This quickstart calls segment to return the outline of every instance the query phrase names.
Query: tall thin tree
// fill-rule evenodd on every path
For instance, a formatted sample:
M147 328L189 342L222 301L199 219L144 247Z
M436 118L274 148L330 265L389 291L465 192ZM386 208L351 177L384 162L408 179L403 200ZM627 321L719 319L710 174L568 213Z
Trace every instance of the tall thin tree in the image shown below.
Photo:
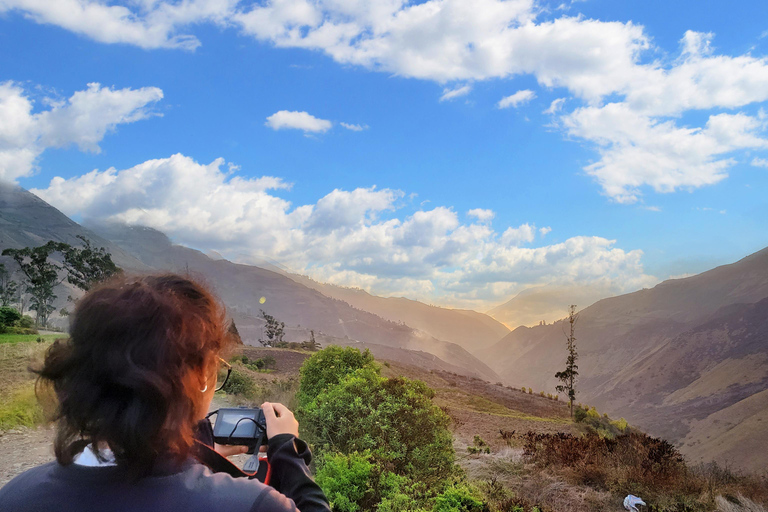
M576 380L579 374L577 362L578 356L576 348L576 343L575 328L578 318L576 311L576 305L570 305L568 319L569 331L566 335L567 344L566 346L568 355L566 361L566 368L562 371L556 373L555 377L563 383L556 386L556 390L560 393L564 393L568 396L570 413L573 418L573 404L575 400L576 392L575 386Z

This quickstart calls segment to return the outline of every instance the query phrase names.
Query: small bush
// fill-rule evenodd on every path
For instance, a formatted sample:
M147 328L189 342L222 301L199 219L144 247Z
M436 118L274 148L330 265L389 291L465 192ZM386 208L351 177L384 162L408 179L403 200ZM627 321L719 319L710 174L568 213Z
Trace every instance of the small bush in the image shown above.
M478 491L475 489L465 485L453 485L437 496L433 508L433 512L484 512L486 508Z
M234 395L239 395L245 398L251 398L255 397L257 391L257 387L253 380L245 374L236 368L233 368L232 372L223 389L224 392Z

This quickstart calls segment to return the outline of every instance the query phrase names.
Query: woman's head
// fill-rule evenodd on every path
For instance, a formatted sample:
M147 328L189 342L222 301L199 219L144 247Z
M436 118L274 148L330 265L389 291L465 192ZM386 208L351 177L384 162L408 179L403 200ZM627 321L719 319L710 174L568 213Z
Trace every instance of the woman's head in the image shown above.
M39 374L42 381L51 383L57 395L59 427L55 446L56 456L61 464L68 464L86 444L106 442L115 454L118 464L136 476L148 474L158 458L186 459L193 441L193 429L205 411L215 379L215 369L218 357L228 340L222 305L209 291L191 279L176 275L157 275L141 277L122 277L102 285L86 294L78 303L71 319L70 339L51 346Z

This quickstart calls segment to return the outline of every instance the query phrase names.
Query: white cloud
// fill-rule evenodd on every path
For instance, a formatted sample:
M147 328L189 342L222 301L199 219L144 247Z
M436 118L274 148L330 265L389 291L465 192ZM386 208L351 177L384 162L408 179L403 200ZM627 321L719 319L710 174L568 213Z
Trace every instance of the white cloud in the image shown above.
M552 231L552 228L550 227L543 227L539 229L540 236L542 237L542 238Z
M34 103L21 86L12 82L2 82L0 86L0 179L13 180L30 175L34 172L37 159L47 147L64 148L74 144L83 151L100 152L99 144L107 132L114 130L117 125L134 122L153 115L149 106L163 98L162 90L152 87L133 89L128 88L117 90L104 87L97 83L91 83L86 90L76 92L67 100L44 99L50 108L33 114Z
M516 108L536 98L536 94L530 90L521 90L509 96L503 98L498 102L497 107L501 109L512 107Z
M550 114L550 115L558 113L562 108L567 98L559 98L552 101L547 109L542 112L545 114Z
M306 132L319 133L323 133L331 129L332 125L331 121L317 118L306 112L280 110L266 119L265 125L275 130L286 129L297 129Z
M358 132L366 130L369 128L368 125L354 124L347 123L343 122L340 122L340 125L346 129Z
M180 28L204 22L223 24L234 11L237 0L186 0L182 2L151 1L143 0L126 5L107 5L102 0L1 0L0 12L18 11L38 23L55 25L103 43L123 43L145 48L177 48L192 51L202 43L193 35L177 33Z
M501 236L501 243L506 246L516 246L525 243L529 243L533 241L535 236L535 226L532 226L527 223L515 228L507 228Z
M448 101L468 94L471 90L471 86L465 85L453 89L447 88L443 89L443 93L438 101Z
M181 31L203 22L235 27L253 38L284 48L301 48L322 52L337 62L401 76L435 81L440 84L510 78L530 74L545 88L561 88L576 110L565 113L564 128L570 136L576 130L586 144L597 144L600 160L586 168L610 198L623 203L638 200L645 186L661 192L712 185L726 177L733 152L761 145L730 144L733 149L708 152L703 158L685 147L676 152L670 149L672 142L699 144L701 131L713 136L714 127L707 125L682 126L678 120L685 112L715 109L707 114L742 115L734 109L768 101L768 58L747 54L733 56L717 54L713 34L688 31L681 36L679 57L671 59L655 58L662 49L655 47L642 26L629 22L603 21L559 13L556 18L531 0L428 0L423 2L340 0L268 0L257 2L231 0L139 1L122 6L108 5L96 0L0 0L0 11L16 10L39 22L57 25L103 42L122 42L147 48L174 47L193 49L200 41ZM627 112L621 141L585 136L604 127L573 127L588 109L602 109L607 98ZM470 84L443 91L442 101L469 93ZM666 146L657 171L635 158L655 160L658 146ZM544 112L553 114L563 107L560 97ZM29 155L15 154L19 161L29 161ZM753 139L758 138L758 129L752 129Z
M598 237L574 237L561 243L536 247L520 247L533 242L536 228L529 223L497 233L486 223L461 223L453 209L441 206L404 215L398 209L404 192L389 189L361 188L349 191L335 189L312 204L295 206L270 191L290 188L278 177L242 178L228 169L221 158L205 165L179 154L163 159L151 160L124 170L93 171L70 179L54 178L47 188L33 192L68 214L147 225L162 230L180 243L215 251L231 259L243 261L275 260L320 280L348 286L357 286L382 294L403 295L432 302L438 299L463 307L487 307L529 286L557 282L603 285L608 282L613 290L630 291L656 281L642 271L641 251L625 251L614 246L616 242ZM488 210L476 209L473 218L488 217Z
M641 186L649 185L657 192L667 193L683 188L688 189L716 183L726 178L728 169L736 162L726 156L736 150L768 147L768 140L762 138L763 123L756 118L741 114L719 114L710 116L704 128L680 128L673 120L660 121L633 111L627 103L611 103L603 107L585 107L578 109L564 118L564 125L571 135L596 143L601 157L599 161L586 167L587 173L595 177L609 197L620 203L634 203L639 199Z
M756 157L751 161L751 165L757 167L768 168L768 159L765 159Z
M490 209L486 209L476 208L477 209L472 209L467 212L468 216L476 218L478 221L483 222L491 221L495 217L495 213Z

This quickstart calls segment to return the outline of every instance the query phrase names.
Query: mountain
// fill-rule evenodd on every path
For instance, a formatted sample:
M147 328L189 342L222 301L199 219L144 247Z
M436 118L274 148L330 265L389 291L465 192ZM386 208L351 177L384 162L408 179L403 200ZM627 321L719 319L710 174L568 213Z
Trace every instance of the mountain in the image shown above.
M327 297L280 274L253 266L235 264L216 256L212 258L198 251L172 244L168 237L154 229L119 225L94 225L91 229L83 227L26 190L13 185L0 184L0 249L40 245L50 240L80 245L79 236L85 236L97 246L102 246L111 252L117 265L129 272L155 272L159 271L188 272L203 279L219 294L236 323L244 342L254 344L261 337L264 321L259 317L261 308L286 323L287 340L308 340L310 328L330 340L355 343L362 348L369 346L375 352L388 347L391 358L400 354L405 360L440 358L433 367L463 373L495 381L500 377L487 366L458 345L438 339L404 324L389 321L370 313L356 309L342 301ZM65 292L58 291L57 310L68 305L66 298L69 294L77 297L78 291L68 287ZM3 258L10 269L16 265L7 258ZM424 357L413 352L428 353Z
M569 304L576 304L583 307L592 304L601 299L615 295L609 287L565 285L542 285L525 289L506 302L489 310L486 314L511 328L515 328L519 326L533 326L543 323L551 323L568 315Z
M651 289L602 300L580 312L576 330L579 359L579 401L593 405L613 416L625 416L632 424L681 444L683 452L696 459L712 456L745 468L768 462L768 456L755 459L753 450L744 449L766 412L768 379L768 283L768 248L733 263L692 277L666 281ZM550 325L517 328L493 347L483 359L501 375L516 384L532 387L536 390L553 390L555 385L554 373L564 366L565 354L564 320ZM721 416L746 420L723 434Z
M78 235L88 237L97 247L105 247L111 252L113 261L120 267L148 270L146 266L116 245L78 224L44 201L21 187L0 181L0 245L1 249L39 246L51 240L76 245L83 243L77 237ZM9 259L4 258L7 267Z
M423 331L436 338L454 343L476 355L497 342L510 331L506 326L494 319L484 314L469 310L450 309L428 305L414 300L396 297L386 298L373 295L361 289L343 287L317 282L307 277L285 272L284 274L299 283L317 290L325 295L345 302L356 308L373 313L385 319L396 322L402 322L416 329Z

